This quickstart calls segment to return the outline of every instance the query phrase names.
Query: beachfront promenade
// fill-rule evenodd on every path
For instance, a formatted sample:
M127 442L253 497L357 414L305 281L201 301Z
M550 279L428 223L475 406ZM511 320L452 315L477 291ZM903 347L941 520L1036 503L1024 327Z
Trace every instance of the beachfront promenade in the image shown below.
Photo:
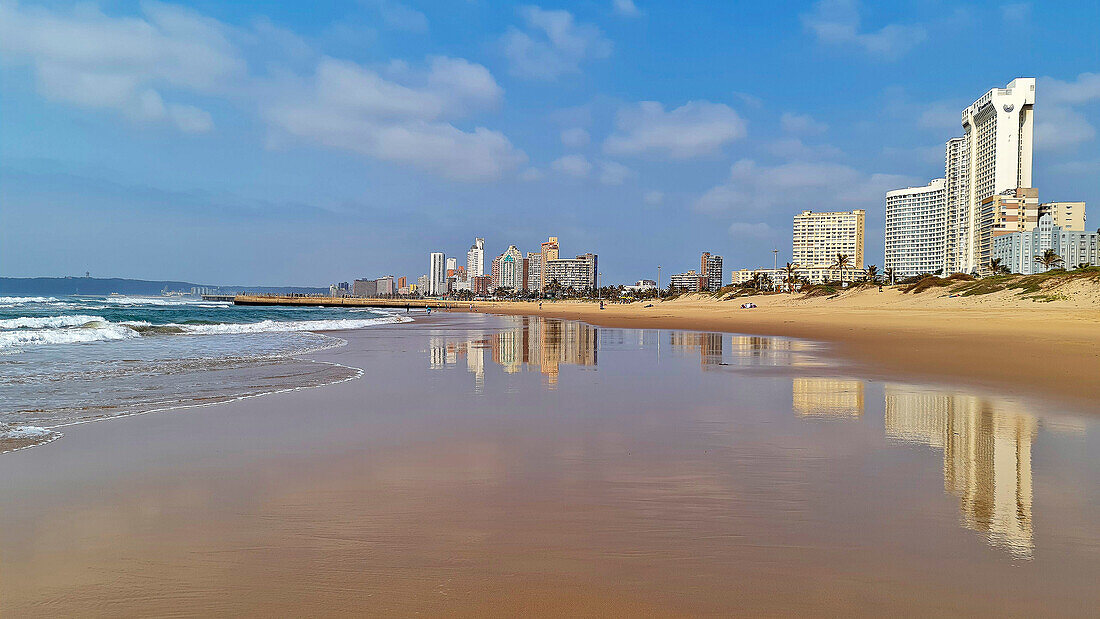
M469 302L455 301L449 301L427 298L413 299L397 298L339 297L300 295L267 295L241 294L233 297L234 304L255 306L264 305L293 306L357 307L430 308L449 308L469 305Z

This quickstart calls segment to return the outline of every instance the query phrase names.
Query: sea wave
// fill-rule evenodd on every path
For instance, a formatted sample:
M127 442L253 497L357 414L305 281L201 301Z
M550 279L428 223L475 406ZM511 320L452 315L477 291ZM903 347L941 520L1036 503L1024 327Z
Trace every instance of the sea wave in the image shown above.
M30 345L82 343L119 340L140 337L139 332L128 326L104 321L91 321L78 328L64 327L6 331L0 333L0 349L24 347Z
M0 350L13 349L36 345L84 343L121 340L145 336L182 334L199 335L236 334L275 332L326 331L359 329L377 325L411 322L409 317L389 315L366 319L341 319L290 321L265 320L253 323L160 324L156 325L144 321L110 322L98 316L75 315L37 318L25 317L0 321L0 325L16 330L0 331Z
M81 326L91 322L100 321L106 321L104 317L91 315L64 315L60 316L34 317L22 317L0 320L0 329L34 329L50 327L62 327Z
M209 334L309 331L329 331L358 329L376 325L410 322L411 319L400 316L386 316L368 319L341 319L294 321L281 321L265 320L254 323L229 323L194 325L196 324L171 325L181 327L186 333Z
M18 297L6 296L4 297L0 297L0 303L5 304L41 303L54 302L59 300L54 297Z

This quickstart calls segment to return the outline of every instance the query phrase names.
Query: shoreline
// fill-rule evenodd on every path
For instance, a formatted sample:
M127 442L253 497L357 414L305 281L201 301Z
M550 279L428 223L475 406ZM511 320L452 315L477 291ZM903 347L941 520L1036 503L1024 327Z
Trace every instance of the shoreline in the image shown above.
M828 344L836 355L855 364L855 372L868 377L914 379L976 387L1009 395L1045 398L1076 407L1097 402L1100 393L1100 311L1074 308L1021 307L988 309L972 307L946 308L793 306L762 302L752 298L761 307L742 311L738 302L694 299L647 303L607 304L601 311L597 302L571 301L545 302L541 310L535 302L474 302L474 312L508 315L526 315L578 320L597 326L616 328L692 330L799 338ZM468 305L451 311L469 312Z

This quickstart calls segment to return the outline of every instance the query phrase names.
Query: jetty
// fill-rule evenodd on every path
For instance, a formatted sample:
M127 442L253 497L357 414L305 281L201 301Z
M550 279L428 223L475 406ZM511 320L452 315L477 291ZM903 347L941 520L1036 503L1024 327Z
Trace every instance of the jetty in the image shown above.
M238 294L231 299L235 305L258 306L311 306L334 307L425 308L448 308L468 306L470 302L444 300L429 298L379 298L357 297L339 297L316 295L302 295L296 294L286 295Z

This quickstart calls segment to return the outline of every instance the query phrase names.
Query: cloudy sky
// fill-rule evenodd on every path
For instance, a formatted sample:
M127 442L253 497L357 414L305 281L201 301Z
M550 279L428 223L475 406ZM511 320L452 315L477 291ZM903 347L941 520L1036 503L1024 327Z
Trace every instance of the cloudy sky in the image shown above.
M702 250L725 255L727 268L770 264L773 247L789 260L791 216L799 210L867 209L867 262L882 264L883 191L943 176L943 141L959 133L960 110L986 91L1021 75L1038 77L1035 180L1042 199L1088 200L1091 228L1100 224L1100 32L1100 3L953 4L934 0L889 3L830 0L807 3L620 0L515 5L490 0L382 0L291 2L0 2L0 276L83 274L239 284L320 284L362 276L426 273L430 250L463 256L474 236L483 236L494 256L511 244L533 251L548 234L560 237L563 255L597 251L606 281L622 282L695 268Z

